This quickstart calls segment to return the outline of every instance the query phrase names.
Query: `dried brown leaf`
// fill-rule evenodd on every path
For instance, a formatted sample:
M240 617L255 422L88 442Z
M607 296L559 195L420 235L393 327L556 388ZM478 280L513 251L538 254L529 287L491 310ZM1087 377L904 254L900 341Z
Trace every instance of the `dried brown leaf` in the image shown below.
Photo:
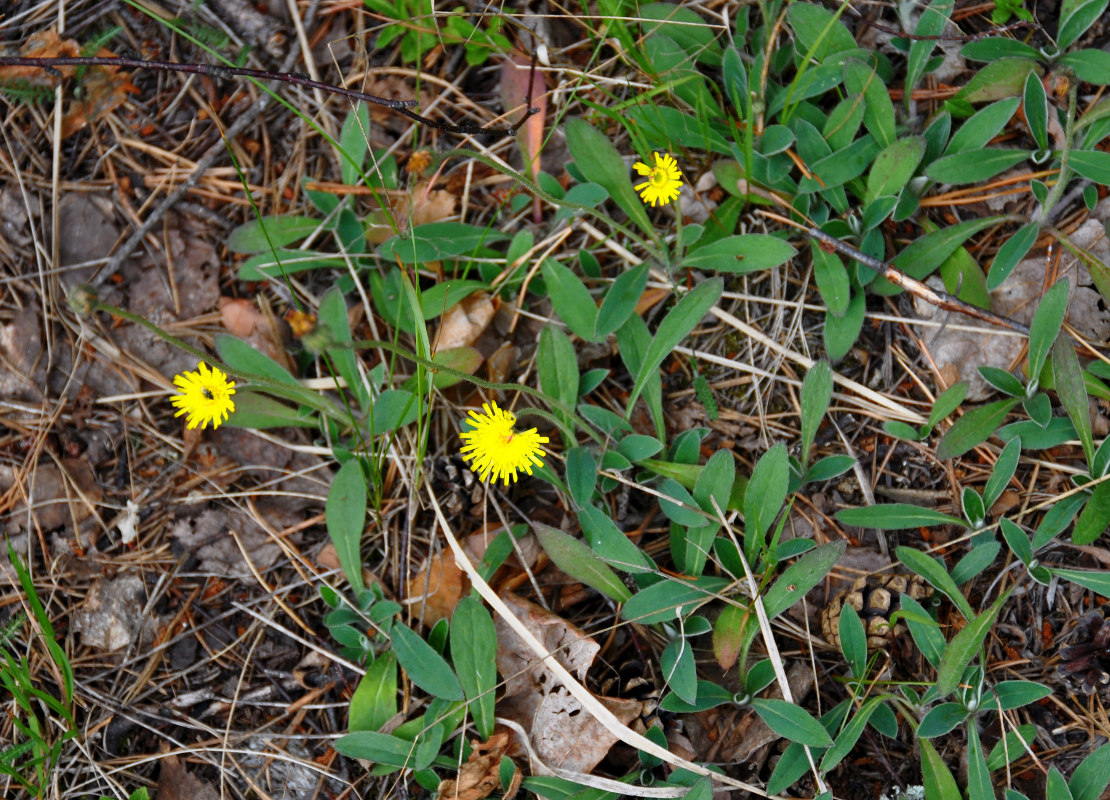
M443 351L474 344L492 321L496 310L488 292L475 292L447 310L442 316L435 344L436 351Z
M486 742L475 741L471 744L473 748L468 762L461 767L457 779L441 781L437 791L437 800L483 800L500 786L499 769L501 758L506 755L512 743L512 733L504 728L498 728Z
M199 779L186 769L184 765L176 755L166 755L161 760L161 768L157 793L158 800L217 800L219 794L212 785Z
M407 583L406 594L421 623L430 627L441 619L450 618L458 602L470 591L470 583L464 572L458 567L452 554L445 551L429 558L423 568Z

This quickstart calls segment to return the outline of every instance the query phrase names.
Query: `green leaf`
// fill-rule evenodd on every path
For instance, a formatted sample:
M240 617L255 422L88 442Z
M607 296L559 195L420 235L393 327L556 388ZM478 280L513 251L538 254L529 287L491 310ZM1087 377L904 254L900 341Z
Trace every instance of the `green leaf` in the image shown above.
M597 323L598 310L590 293L582 281L568 268L554 259L547 258L543 261L542 272L553 306L560 317L574 334L585 340L592 340Z
M598 559L597 554L579 540L555 528L536 522L533 529L541 545L553 563L561 570L576 580L598 591L618 603L626 603L632 594L616 574L602 561Z
M536 358L538 376L541 390L547 395L572 408L576 405L580 378L577 358L573 344L561 329L553 325L545 325L541 332ZM569 432L575 429L574 417L557 407L554 413L563 424L564 430Z
M387 651L376 658L360 681L351 698L349 710L349 731L377 731L397 713L397 665L394 655Z
M943 565L934 558L912 548L906 547L897 547L896 552L898 559L910 569L922 577L937 589L946 595L957 607L967 620L971 620L975 615L973 610Z
M652 338L636 376L626 407L626 417L630 415L635 402L643 391L650 377L657 374L657 370L664 360L695 327L720 297L723 290L723 282L719 277L700 284L684 296L667 315Z
M1069 336L1058 336L1052 348L1052 371L1056 392L1075 428L1084 451L1088 465L1094 464L1094 442L1088 400L1088 396L1084 382L1083 373Z
M953 6L953 0L933 0L922 13L914 30L914 35L923 38L912 41L907 61L906 92L905 101L908 108L912 98L912 91L925 71L929 60L937 43L936 37L941 35L949 20Z
M735 480L735 462L733 454L727 450L718 450L707 462L697 479L693 489L693 498L702 509L715 516L715 512L711 500L714 500L723 512L727 507Z
M649 235L655 234L643 204L636 194L627 168L610 139L580 117L572 117L566 120L565 133L568 148L580 172L594 182L605 188L613 199L638 226Z
M831 313L826 315L824 336L827 353L831 360L837 361L848 353L858 337L863 324L866 308L865 293L861 290L856 290L849 301L848 309L841 318Z
M923 280L969 238L980 231L998 224L1000 219L996 217L969 220L946 227L918 238L903 250L895 259L895 265L916 279Z
M497 683L497 670L495 662L497 650L497 635L494 623L489 613L479 601L470 596L461 598L451 618L450 637L451 657L458 677L469 704L469 709L482 740L487 739L493 731L495 723L495 690Z
M594 340L599 340L619 329L634 311L646 286L648 275L648 264L644 263L619 275L607 292L598 310L595 322Z
M579 509L579 520L584 536L595 554L621 571L633 573L651 572L655 570L655 566L649 557L628 539L625 533L618 528L611 518L592 505L586 505Z
M1067 311L1069 288L1067 280L1060 280L1049 289L1041 300L1030 324L1029 343L1029 374L1032 388L1034 377L1040 375L1051 348L1059 333Z
M705 20L691 9L670 3L657 2L642 5L638 9L637 15L645 38L655 35L664 35L675 41L682 50L707 65L717 67L721 66L723 54L721 46L716 40L719 34L705 24Z
M955 250L940 266L939 272L943 280L946 291L957 296L960 300L984 309L990 309L991 301L989 292L986 285L986 277L978 263L966 248L962 246Z
M391 735L368 731L358 731L336 739L333 745L337 752L350 758L363 759L394 768L403 768L410 765L413 760L415 752L415 743Z
M894 108L885 84L870 66L854 59L846 59L844 63L844 75L845 87L848 94L863 94L866 103L863 124L882 148L894 143L896 136Z
M828 253L813 241L811 250L814 277L820 294L830 314L842 318L848 310L851 299L851 286L847 271L840 257L835 253Z
M643 319L634 313L617 332L618 350L622 361L631 375L638 375L643 366L653 337ZM656 439L662 440L666 438L666 428L662 402L662 379L658 370L647 372L643 395L655 426ZM586 414L584 405L582 413Z
M875 528L881 530L901 530L927 526L951 524L967 527L967 522L961 518L946 514L933 509L906 503L890 503L864 507L847 508L837 512L836 517L842 523L859 527Z
M580 507L589 503L596 485L597 473L597 460L591 451L584 447L574 447L566 453L566 478L567 486L576 505Z
M1104 596L1110 595L1110 572L1103 570L1077 570L1057 568L1047 568L1051 574L1082 586Z
M1008 731L1001 741L996 744L987 758L987 766L990 771L995 771L1012 762L1026 753L1026 748L1032 744L1036 736L1036 727L1030 724L1017 726L1017 729Z
M236 392L235 399L235 410L231 412L225 424L229 426L259 430L268 428L291 427L318 428L320 423L318 415L314 410L305 407L293 408L267 395L248 390Z
M1067 784L1062 774L1056 766L1052 765L1049 769L1046 781L1045 794L1046 800L1073 800L1073 797Z
M405 625L396 623L390 631L390 637L394 652L401 666L416 685L433 697L451 701L460 701L465 699L465 695L457 677L443 657L417 634Z
M797 252L794 247L780 238L763 234L741 234L727 237L697 249L683 258L683 265L692 269L702 269L734 274L746 274L773 268L788 262Z
M992 538L976 545L960 559L951 571L951 577L957 584L962 586L980 574L993 563L1001 550L1001 545ZM975 490L967 489L967 491L973 492Z
M773 699L753 698L751 705L763 721L772 731L789 740L813 747L827 747L832 745L833 741L829 734L822 725L800 706L783 700Z
M481 365L484 360L480 352L473 347L465 346L437 350L431 360L435 365L444 367L470 375L474 374ZM464 379L452 374L441 370L432 372L432 385L438 389L448 388L458 383ZM414 373L402 384L402 389L409 392L414 392L418 383L418 376Z
M723 670L729 670L736 662L741 652L744 626L749 610L730 604L723 607L715 623L712 640L714 657Z
M278 248L276 253L269 251L252 256L239 266L237 277L242 281L263 281L270 277L279 277L323 268L345 269L347 262L344 257L311 251L293 250Z
M342 378L346 381L348 389L357 400L359 407L366 411L370 404L369 394L358 371L355 351L349 346L352 341L346 305L342 292L338 286L334 286L321 297L318 309L319 325L325 327L330 334L330 339L340 346L327 348L327 354Z
M1096 486L1091 496L1076 522L1072 535L1072 542L1077 545L1087 545L1092 543L1110 527L1110 481L1104 481Z
M1066 53L1055 62L1061 66L1065 66L1073 70L1080 81L1098 85L1105 85L1110 84L1110 53L1096 49L1085 49Z
M939 703L929 710L918 726L916 736L920 739L928 739L944 735L952 731L968 718L968 712L963 705L953 702Z
M764 597L764 606L768 619L772 620L798 602L813 588L825 578L844 552L847 545L846 540L838 540L818 547L805 554L784 570L779 578Z
M225 334L218 334L215 338L216 351L222 361L233 370L265 377L276 382L299 388L300 384L294 376L283 366L238 338Z
M1053 694L1053 689L1045 685L1029 681L1020 680L1000 681L993 688L993 692L996 696L999 708L1003 711L1014 709L1036 702Z
M875 711L884 701L882 697L873 697L865 702L851 719L837 735L835 742L825 753L820 762L820 768L823 773L829 772L849 754L862 734L870 718Z
M341 467L334 477L325 506L326 525L340 564L355 594L365 589L362 574L360 546L366 518L367 500L366 484L358 459L352 459Z
M938 397L929 416L928 423L930 429L956 409L964 399L969 386L968 382L960 382L950 387Z
M945 698L954 691L962 676L965 668L977 654L985 638L1011 592L1012 586L997 599L986 611L970 620L949 643L937 672L937 681L936 685L938 697Z
M986 146L1005 126L1019 106L1022 100L1018 97L1009 97L985 107L967 119L953 135L946 146L945 153L949 155L969 150L977 150Z
M991 403L971 410L958 419L941 439L937 447L937 459L942 460L954 458L964 454L994 434L1008 413L1021 401L1017 397Z
M1014 475L1020 456L1021 447L1020 440L1016 439L1008 443L999 455L991 474L984 488L983 503L988 511L1000 497Z
M357 182L365 162L368 151L367 138L370 134L369 112L367 104L359 101L348 115L341 130L339 142L341 179L344 184L353 185Z
M975 725L968 725L968 763L967 794L968 800L995 800L995 794L981 744Z
M866 671L867 657L867 647L866 634L858 613L850 604L845 603L842 608L838 624L838 628L841 650L851 670L852 676L858 680L863 678Z
M1070 45L1080 38L1104 13L1108 4L1107 0L1068 0L1060 5L1060 21L1056 40L1059 51L1066 51Z
M921 762L923 783L925 790L925 797L929 800L961 800L961 795L955 780L945 763L943 758L928 740L922 739L918 742L922 757Z
M1028 537L1025 533L1017 524L1006 518L1001 518L1000 527L1004 540L1012 551L1024 565L1028 566L1033 557L1033 550Z
M1104 744L1096 750L1090 753L1074 771L1068 785L1074 800L1098 800L1110 781L1110 744Z
M941 157L925 168L925 175L936 182L959 185L984 181L1028 159L1030 155L1029 151L1004 148L983 148L983 149L964 151Z
M1043 57L1038 50L1025 43L1015 39L999 37L988 37L970 42L961 49L960 54L966 58L979 61L993 61L1003 58L1019 57L1029 59L1039 59Z
M792 743L785 750L774 769L766 788L767 792L772 795L779 795L810 769L810 757L800 744ZM846 714L852 708L850 700L845 700L823 715L820 721L827 731L832 733L838 730Z
M305 238L323 225L321 220L313 217L280 215L260 218L243 224L231 231L227 238L226 243L229 250L235 253L258 253L267 252L272 248L279 248Z
M659 486L661 496L659 501L661 510L671 520L683 526L703 526L708 521L703 516L693 509L697 508L697 504L687 490L676 481L666 478Z
M667 645L660 657L660 667L664 681L681 700L689 704L694 704L698 698L698 685L695 662L692 649L688 641L682 636Z
M831 55L839 52L856 49L857 45L852 35L840 20L840 16L819 5L804 3L795 3L787 7L787 19L798 40L799 52L806 53L819 62Z
M488 245L508 239L509 235L493 229L457 222L435 222L414 227L409 233L391 237L378 247L379 257L389 263L416 264L471 254Z
M1035 243L1040 228L1039 223L1031 222L1021 227L998 249L987 277L987 288L992 291L1000 286L1018 264L1026 255Z
M1026 79L1023 95L1023 105L1025 112L1027 124L1039 148L1044 149L1049 148L1048 125L1048 104L1046 92L1040 78L1033 72Z
M744 517L745 521L744 546L746 556L753 563L764 546L766 534L781 510L788 491L789 479L789 467L785 446L779 443L761 456L753 470L744 499Z
M925 657L934 668L939 665L947 643L938 626L918 602L907 595L902 595L900 599L901 607L900 611L907 624L914 642Z
M1024 58L1002 58L984 65L953 98L953 102L957 104L961 102L972 104L990 102L1014 96L1020 96L1027 76L1032 70L1040 74L1044 71L1035 60Z
M925 139L919 136L910 136L895 141L880 152L875 159L868 177L864 203L868 205L883 195L898 195L913 176L925 153Z
M712 599L731 582L725 579L706 576L690 582L668 579L663 580L650 586L636 594L624 605L621 616L628 621L646 625L675 620L680 608L683 616L687 615L696 608Z
M384 434L413 423L421 414L423 405L413 392L402 390L387 390L380 393L373 403L371 417L373 424L372 435Z

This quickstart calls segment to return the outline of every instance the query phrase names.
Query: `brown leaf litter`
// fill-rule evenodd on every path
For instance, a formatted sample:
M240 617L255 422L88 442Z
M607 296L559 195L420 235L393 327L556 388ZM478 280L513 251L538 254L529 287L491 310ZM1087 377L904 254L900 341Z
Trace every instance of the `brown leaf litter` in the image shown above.
M978 366L991 366L1008 371L1016 369L1026 346L1026 338L965 318L957 318L916 297L913 305L920 320L947 323L939 331L933 327L920 329L922 341L947 385L962 381L970 382L967 401L985 400L993 391L979 373ZM1110 339L1110 312L1094 284L1088 267L1066 252L1061 260L1056 280L1067 280L1070 288L1066 323L1089 341L1104 342ZM1026 324L1030 322L1043 294L1049 287L1046 283L1046 258L1044 254L1035 254L1022 260L999 288L991 293L992 311ZM1103 263L1110 263L1110 247L1104 226L1110 215L1110 199L1102 201L1083 224L1070 237L1072 243ZM937 276L926 281L935 288L943 288Z
M505 695L498 705L498 715L517 723L526 731L532 732L533 774L549 774L551 767L588 774L603 760L618 739L581 706L544 662L538 662L530 647L499 617L495 620L498 642L497 667L505 682ZM570 622L508 591L500 595L509 608L559 663L581 681L601 649L598 643ZM599 701L626 725L642 714L643 702L635 700L598 696Z

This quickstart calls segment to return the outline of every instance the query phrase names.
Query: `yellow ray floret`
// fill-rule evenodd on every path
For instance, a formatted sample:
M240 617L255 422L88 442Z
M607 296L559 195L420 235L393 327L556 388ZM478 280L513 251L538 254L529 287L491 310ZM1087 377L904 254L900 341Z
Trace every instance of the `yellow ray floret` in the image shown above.
M518 469L531 476L533 466L543 467L542 457L547 453L539 446L549 442L549 438L538 434L535 428L522 432L513 431L517 418L510 412L500 409L496 403L483 404L484 414L471 409L467 421L472 427L459 435L465 443L460 452L472 471L478 474L480 480L486 483L502 479L507 486L511 480L516 483Z
M187 428L191 430L199 425L202 429L209 423L214 429L227 419L230 412L235 411L235 405L231 397L235 392L235 384L219 368L210 368L205 362L200 362L196 371L188 371L176 376L173 383L178 387L178 393L171 398L171 402L178 410L174 416L187 415Z
M633 167L639 175L646 176L647 180L633 187L640 193L643 202L653 205L669 203L677 198L683 185L683 176L673 155L653 152L654 167L637 161Z

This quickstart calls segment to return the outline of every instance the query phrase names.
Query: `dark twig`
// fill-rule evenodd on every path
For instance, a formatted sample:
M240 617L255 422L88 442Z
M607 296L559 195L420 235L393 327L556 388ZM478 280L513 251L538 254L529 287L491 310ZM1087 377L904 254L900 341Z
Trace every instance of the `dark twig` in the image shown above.
M271 81L280 81L319 90L386 107L401 115L449 134L460 135L488 135L513 136L530 116L538 112L537 108L528 108L517 124L504 128L493 128L471 125L454 125L438 122L411 110L416 104L416 100L391 100L362 92L314 80L300 73L279 73L249 68L195 63L179 63L116 57L65 57L47 58L8 56L0 56L0 66L39 67L55 75L59 66L84 66L125 67L133 69L149 69L205 75L217 79L240 77Z
M886 27L870 20L854 9L849 6L849 11L857 21L876 30L896 37L913 41L948 41L969 43L983 39L991 36L1026 27L1036 27L1034 23L1024 20L1018 20L1009 24L975 34L939 35L923 35L913 34Z
M812 238L869 268L911 294L943 310L954 312L997 326L1028 335L1029 327L1022 323L965 302L947 292L936 290L892 265L874 258L830 235L816 228L801 224L776 213L760 210L761 215L803 231Z

